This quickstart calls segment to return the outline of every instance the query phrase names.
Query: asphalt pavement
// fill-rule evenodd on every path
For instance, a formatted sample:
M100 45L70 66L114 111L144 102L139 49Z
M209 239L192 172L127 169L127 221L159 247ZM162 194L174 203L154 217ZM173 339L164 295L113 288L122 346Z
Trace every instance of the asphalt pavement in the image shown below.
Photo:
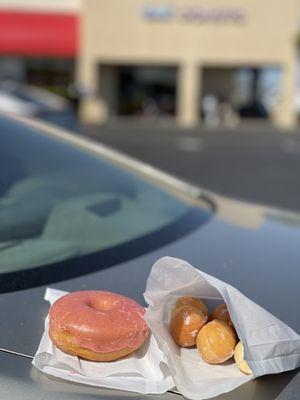
M143 161L194 184L228 196L262 204L272 205L276 207L300 211L300 130L290 133L277 130L264 126L256 126L234 130L225 130L221 129L212 131L202 129L184 130L173 127L154 127L125 124L103 126L90 126L81 128L83 134Z

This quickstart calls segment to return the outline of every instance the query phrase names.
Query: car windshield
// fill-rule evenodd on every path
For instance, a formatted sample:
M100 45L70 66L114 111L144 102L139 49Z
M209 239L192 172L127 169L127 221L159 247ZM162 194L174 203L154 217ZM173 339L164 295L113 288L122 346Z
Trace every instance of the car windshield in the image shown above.
M210 216L211 208L203 202L195 205L162 189L96 154L67 143L28 125L8 119L1 118L0 174L0 273L2 277L18 271L30 270L62 261L111 249L118 249L122 245L144 238L143 242L135 243L145 252L160 246L193 229ZM132 257L140 253L128 249L128 253L132 252Z

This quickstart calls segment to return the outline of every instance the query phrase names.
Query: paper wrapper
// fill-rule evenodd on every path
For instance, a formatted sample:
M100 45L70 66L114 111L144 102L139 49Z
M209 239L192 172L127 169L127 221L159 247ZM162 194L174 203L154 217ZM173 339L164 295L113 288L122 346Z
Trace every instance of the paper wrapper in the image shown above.
M232 390L242 384L261 375L275 373L293 369L300 365L300 336L285 324L245 296L232 286L193 267L185 261L169 257L165 257L155 263L148 278L146 290L144 297L149 306L146 312L145 317L159 346L165 355L175 383L178 390L186 397L197 400L210 398ZM204 362L195 348L181 348L175 344L169 332L170 313L175 303L177 298L185 295L198 296L207 300L208 307L213 307L222 302L226 302L230 315L240 339L244 343L245 353L245 358L254 374L250 376L241 373L233 361L218 365L209 365Z
M146 343L137 351L129 357L113 362L93 362L84 360L77 357L66 354L53 345L49 337L49 321L47 316L45 323L45 330L38 349L32 362L35 367L45 373L59 378L90 385L132 391L144 394L151 393L163 393L175 386L174 383L164 359L164 355L158 347L155 338L151 335ZM49 301L51 305L59 298L68 293L48 288L45 294L45 300Z

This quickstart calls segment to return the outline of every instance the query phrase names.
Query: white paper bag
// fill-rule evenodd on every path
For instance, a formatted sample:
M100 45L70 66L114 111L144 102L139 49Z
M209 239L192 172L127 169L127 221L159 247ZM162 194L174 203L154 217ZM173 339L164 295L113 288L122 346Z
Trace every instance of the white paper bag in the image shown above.
M151 335L146 343L137 351L129 357L112 362L95 362L87 361L60 351L51 341L48 334L49 328L48 316L45 321L45 330L38 349L32 362L34 366L43 372L56 377L72 381L95 386L133 391L145 394L148 393L163 393L175 386L169 370L165 362L164 355L158 347L155 338ZM68 293L48 288L45 294L45 300L49 301L51 305L59 298Z
M206 399L227 392L252 379L261 375L280 372L293 369L300 365L300 336L285 324L245 296L232 286L193 267L185 261L169 257L164 257L155 263L148 278L146 290L144 296L149 307L146 311L145 317L159 346L165 355L175 383L178 390L186 397L197 400ZM204 362L196 349L181 348L176 345L169 332L170 312L177 298L185 295L198 296L206 300L207 304L211 307L225 301L237 332L245 347L245 358L254 374L249 376L242 373L232 361L217 365L210 365Z

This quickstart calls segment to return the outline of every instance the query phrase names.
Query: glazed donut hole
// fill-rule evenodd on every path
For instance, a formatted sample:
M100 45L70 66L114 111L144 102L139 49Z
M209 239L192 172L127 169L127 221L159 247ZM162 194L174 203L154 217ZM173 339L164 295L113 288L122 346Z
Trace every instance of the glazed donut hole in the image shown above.
M186 348L196 346L196 338L200 328L208 321L208 308L204 300L196 296L177 296L170 300L167 305L168 311L169 331L174 341L178 346Z
M215 307L209 317L210 322L211 321L216 319L221 320L227 323L233 327L234 328L227 306L224 302L216 307Z
M202 326L206 323L207 319L207 315L204 315L202 311L193 306L189 305L182 305L173 311L170 323L170 332L174 340L179 346L184 347L190 347L196 345L196 338L199 331Z
M202 358L206 363L211 364L218 364L223 363L229 359L233 357L234 353L235 347L238 341L236 334L233 328L227 323L221 320L216 319L206 324L199 332L196 339L197 343L197 348Z
M207 316L208 316L208 308L206 304L201 298L193 296L183 296L179 298L178 298L175 304L175 306L173 310L174 311L178 308L182 306L189 305L201 310L204 315Z
M241 362L243 358L243 353L241 356L241 345L237 346L239 340L233 324L226 304L217 300L205 299L195 296L181 296L172 301L169 329L171 335L175 343L182 348L192 348L196 345L198 354L205 363L212 364L221 364L228 363L232 364L234 362L233 355L238 360L236 363L241 371L246 370L245 363ZM185 351L196 351L188 349Z
M239 341L235 348L234 353L234 359L237 366L240 370L242 372L248 375L252 375L253 373L248 364L244 358L244 347L242 342L240 341Z

